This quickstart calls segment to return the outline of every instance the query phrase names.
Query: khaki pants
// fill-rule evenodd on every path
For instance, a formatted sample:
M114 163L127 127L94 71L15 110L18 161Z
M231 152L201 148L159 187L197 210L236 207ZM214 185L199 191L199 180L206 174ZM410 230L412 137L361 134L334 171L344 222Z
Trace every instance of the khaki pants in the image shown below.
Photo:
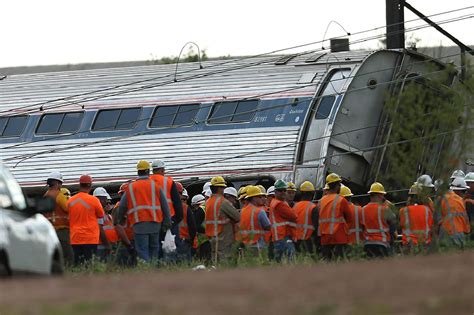
M60 242L62 249L65 264L68 265L72 265L74 262L74 256L72 248L70 242L70 230L66 228L62 229L56 230L56 233Z

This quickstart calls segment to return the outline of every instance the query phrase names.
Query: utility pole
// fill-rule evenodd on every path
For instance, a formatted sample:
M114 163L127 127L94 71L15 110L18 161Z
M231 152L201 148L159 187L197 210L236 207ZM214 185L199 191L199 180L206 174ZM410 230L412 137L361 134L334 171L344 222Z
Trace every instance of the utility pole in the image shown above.
M405 0L386 0L386 45L387 49L401 49L405 48L405 39L404 16L404 4Z

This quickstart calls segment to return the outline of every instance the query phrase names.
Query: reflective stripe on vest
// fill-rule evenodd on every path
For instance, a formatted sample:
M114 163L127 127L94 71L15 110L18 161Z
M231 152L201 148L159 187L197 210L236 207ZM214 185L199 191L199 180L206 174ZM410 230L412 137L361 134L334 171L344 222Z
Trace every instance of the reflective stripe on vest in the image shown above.
M379 229L366 229L366 232L369 233L381 233L382 235L382 239L385 243L387 241L386 232L389 232L389 229L383 227L382 218L382 205L379 205L377 209L377 213L379 226ZM362 219L364 226L366 226L365 221L365 212L366 211L362 210ZM368 235L365 236L366 240L369 241L369 239Z
M166 192L166 199L168 203L168 204L172 203L171 197L167 195L171 193L168 189L168 178L167 176L163 176L164 178L163 190Z
M255 238L254 240L255 235L261 235L265 234L265 231L261 230L256 230L255 228L255 224L254 219L255 211L259 209L253 205L250 217L250 230L240 230L239 232L243 235L251 235L251 241L254 242ZM258 216L257 219L258 221Z
M87 202L80 198L76 198L76 199L71 202L70 202L69 206L71 207L78 203L80 203L85 207L88 209L90 209L90 205L88 204L87 203Z
M218 233L218 226L221 225L228 224L230 221L230 219L227 219L219 220L217 214L217 207L221 198L223 198L221 196L217 196L215 201L214 202L213 212L214 216L214 220L207 221L203 222L207 225L207 224L211 224L214 225L214 235L216 236L220 235Z
M329 232L331 235L334 234L334 227L335 223L343 223L345 222L344 218L340 218L336 219L336 212L337 202L339 199L340 195L336 195L332 205L331 212L331 217L327 219L320 219L319 222L324 223L330 223L330 230Z
M156 184L154 180L150 180L151 186L152 205L151 207L147 205L137 206L136 198L134 194L132 186L133 186L133 183L129 185L129 189L130 197L132 204L132 208L127 211L128 216L129 215L133 214L135 223L140 222L138 212L140 210L144 210L144 209L152 211L153 219L156 223L157 219L157 216L156 211L160 210L161 212L161 206L156 206Z
M314 226L313 225L309 225L309 212L310 208L314 205L312 203L308 203L308 204L305 209L305 219L304 224L297 224L296 226L299 228L303 228L303 234L302 239L306 239L306 237L309 229L310 230L314 230Z
M362 208L355 205L354 205L355 223L355 228L351 229L349 229L349 234L355 233L356 237L356 242L357 244L360 243L360 234L362 231L361 227L360 229L359 218L359 213L358 209L360 209Z
M423 230L412 230L411 227L411 223L409 217L409 207L405 207L405 225L406 227L404 232L405 236L406 237L408 242L411 242L411 238L410 235L413 234L423 234L425 238L424 241L428 240L430 231L429 226L429 212L430 210L428 206L424 206L425 212L425 229Z

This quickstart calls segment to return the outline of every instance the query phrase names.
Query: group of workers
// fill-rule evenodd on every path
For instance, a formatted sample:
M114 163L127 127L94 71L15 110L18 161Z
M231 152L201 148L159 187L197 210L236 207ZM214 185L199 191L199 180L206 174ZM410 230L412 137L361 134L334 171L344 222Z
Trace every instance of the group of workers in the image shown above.
M165 174L165 163L160 160L150 162L142 160L137 163L137 179L121 185L118 193L120 200L113 205L111 196L102 186L92 190L93 178L88 175L82 175L79 180L79 191L73 197L64 186L61 172L53 171L47 179L48 190L44 196L56 199L56 208L46 215L56 229L66 263L77 265L88 263L94 256L104 261L114 259L118 264L130 266L135 265L138 259L145 262L155 261L172 263L191 262L193 258L210 264L231 259L236 248L244 255L261 256L265 253L278 262L284 259L293 260L296 252L312 254L317 253L328 261L346 256L353 246L360 245L368 257L388 257L399 232L403 246L407 249L424 248L430 244L434 235L441 241L463 246L466 237L470 232L469 213L474 212L474 173L453 172L447 192L435 198L435 187L429 175L422 175L411 187L406 205L399 210L385 198L387 193L381 183L373 183L368 192L370 202L363 207L353 202L351 189L343 184L341 177L333 173L327 175L323 195L319 200L315 200L316 189L310 181L304 181L297 190L295 183L278 180L268 189L260 185L241 186L239 190L228 186L223 177L217 176L203 185L202 194L194 195L191 199L183 185ZM161 250L167 230L174 236L175 250Z

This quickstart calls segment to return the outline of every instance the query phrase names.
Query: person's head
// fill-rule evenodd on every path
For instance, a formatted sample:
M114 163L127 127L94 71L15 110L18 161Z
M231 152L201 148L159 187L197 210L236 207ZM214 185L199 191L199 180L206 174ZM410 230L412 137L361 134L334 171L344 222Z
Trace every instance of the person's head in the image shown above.
M465 177L465 181L467 185L468 187L469 185L469 191L471 194L474 193L474 172L469 172Z
M227 186L225 181L223 177L219 176L218 176L211 178L211 184L210 188L212 192L212 194L216 194L223 195L224 191Z
M153 161L151 166L153 174L165 175L165 163L161 160L158 159Z
M286 198L288 202L290 202L294 201L296 194L297 188L296 190L296 185L292 182L288 182L287 185L288 187L286 193Z
M62 174L58 171L54 171L50 173L47 179L47 185L50 189L54 189L59 190L61 189L63 183L63 179Z
M203 205L205 201L205 197L203 195L199 194L194 196L193 196L191 200L191 205L192 209L196 209Z
M148 176L150 173L150 164L148 161L144 160L141 160L137 162L137 167L136 165L138 177L139 176L140 177Z
M238 198L238 194L236 189L233 187L226 187L223 192L225 198L230 201L232 205L237 205Z
M205 195L206 191L210 189L211 184L210 180L209 182L204 183L202 190L202 195Z
M128 183L123 183L120 187L118 193L119 197L122 197L124 193L128 190L129 183L127 182Z
M408 196L407 205L422 204L421 196L423 195L423 186L417 182L415 182L410 188L408 194Z
M470 187L468 186L467 185L464 179L465 178L457 177L458 178L454 178L449 189L458 195L462 197L464 196L467 191Z
M100 201L103 208L106 209L107 205L109 204L108 199L109 194L107 192L105 188L101 187L96 187L93 192L93 196L97 197Z
M326 178L326 183L328 187L327 195L328 194L339 194L342 180L340 176L334 173L330 173Z
M285 201L287 197L287 187L288 189L287 183L282 180L277 180L274 185L274 190L275 198L282 201Z
M91 191L92 185L92 177L89 175L82 175L79 180L79 190L82 192L88 193Z
M381 183L377 182L376 182L372 184L368 193L370 197L370 201L374 203L381 203L385 202L385 198L386 192L384 187Z
M248 202L257 207L260 207L265 205L265 193L262 193L261 189L259 187L255 186L249 186L247 190L247 195L246 200L247 198Z
M311 201L313 198L315 193L315 189L314 185L310 182L308 181L306 181L302 183L299 188L301 195L301 200L306 201Z
M270 186L267 191L266 206L269 207L272 201L275 197L275 188L274 186Z
M340 195L345 198L348 202L352 202L351 201L353 194L350 188L344 185L341 185L340 191Z
M241 209L242 208L246 206L248 202L246 198L247 195L246 194L247 188L250 186L241 186L238 191L237 196L238 194L238 198L240 205Z
M181 200L183 203L187 203L189 197L188 193L186 189L183 189L183 191L180 196L181 196Z
M63 188L60 189L60 193L64 195L65 196L67 200L71 197L71 193L70 193L69 189L63 187Z

